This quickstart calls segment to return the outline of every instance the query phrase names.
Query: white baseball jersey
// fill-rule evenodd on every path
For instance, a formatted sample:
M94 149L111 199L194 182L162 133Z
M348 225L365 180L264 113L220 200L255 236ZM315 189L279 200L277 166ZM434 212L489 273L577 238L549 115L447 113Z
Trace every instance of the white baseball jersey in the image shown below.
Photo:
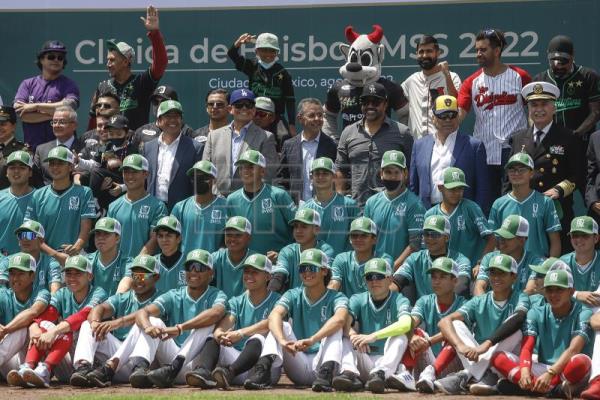
M513 66L509 66L504 72L496 76L485 75L482 68L470 76L464 81L459 91L458 100L459 107L467 111L473 108L475 113L475 120L474 137L481 140L486 148L488 165L501 165L501 151L503 147L509 147L508 141L514 132L527 128L527 118L521 93L521 89L532 80L530 75L522 69Z

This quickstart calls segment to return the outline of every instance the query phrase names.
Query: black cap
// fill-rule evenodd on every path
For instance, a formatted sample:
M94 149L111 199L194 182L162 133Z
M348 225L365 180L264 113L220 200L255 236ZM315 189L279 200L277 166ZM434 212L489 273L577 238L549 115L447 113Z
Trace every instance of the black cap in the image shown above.
M161 102L165 100L173 100L178 101L178 95L174 88L168 85L161 85L156 88L151 96L151 101L159 100Z
M44 54L50 52L56 52L65 53L66 55L67 51L66 46L61 42L56 40L52 40L50 41L46 41L38 53L38 57L40 57Z
M572 40L567 36L561 35L557 35L550 40L547 51L548 55L548 59L561 58L571 58L574 52L574 48Z
M14 124L17 120L15 109L12 107L4 105L3 105L1 106L0 107L0 121L9 121Z
M124 129L128 129L128 118L120 114L116 114L116 115L111 116L109 120L104 127L109 128Z
M375 97L387 100L387 92L385 88L382 84L378 83L372 83L363 87L363 89L360 98L367 97Z

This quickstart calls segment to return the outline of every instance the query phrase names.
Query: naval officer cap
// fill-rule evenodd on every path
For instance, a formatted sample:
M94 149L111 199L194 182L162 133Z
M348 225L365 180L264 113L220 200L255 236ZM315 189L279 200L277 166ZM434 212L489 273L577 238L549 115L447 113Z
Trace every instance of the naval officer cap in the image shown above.
M549 100L554 101L560 96L560 92L559 88L555 85L551 83L547 82L537 81L539 82L532 82L523 87L522 91L522 95L527 102L534 100Z

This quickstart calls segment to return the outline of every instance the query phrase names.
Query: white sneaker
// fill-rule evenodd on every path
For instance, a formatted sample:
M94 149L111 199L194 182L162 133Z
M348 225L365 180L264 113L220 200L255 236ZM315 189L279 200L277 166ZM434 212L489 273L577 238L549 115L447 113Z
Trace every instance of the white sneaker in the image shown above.
M33 371L28 364L21 364L18 370L12 370L8 373L6 378L7 382L10 386L19 386L24 388L31 387L23 378L25 372L28 371L34 372Z
M387 378L386 383L389 388L398 390L403 392L410 391L416 391L415 380L413 376L406 368L403 364L400 364L397 373L393 374Z
M23 377L24 381L36 387L41 388L48 388L50 385L50 380L51 374L46 364L44 363L39 363L37 367L33 371L29 370L24 372Z
M428 365L421 373L417 382L416 387L419 392L426 393L434 393L434 381L436 380L435 371L432 365Z

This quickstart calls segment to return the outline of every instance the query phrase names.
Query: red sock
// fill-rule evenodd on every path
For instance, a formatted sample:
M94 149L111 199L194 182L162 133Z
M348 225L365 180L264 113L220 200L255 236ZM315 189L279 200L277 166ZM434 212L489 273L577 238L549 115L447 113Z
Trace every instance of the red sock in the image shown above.
M45 360L45 362L48 366L49 370L53 370L53 369L64 357L70 349L73 342L73 336L72 331L68 333L63 335L56 339L56 340L51 347Z
M567 381L572 384L578 383L585 379L589 372L591 368L591 361L590 357L584 354L577 354L571 358L565 367L562 374Z
M45 352L42 352L34 345L27 350L25 362L28 364L30 368L35 368L38 363L45 354Z
M454 348L450 345L445 345L442 349L435 360L433 365L436 376L439 376L444 369L453 361L456 356L456 352Z
M414 368L416 364L416 354L414 358L408 350L409 349L406 350L404 354L402 359L401 362L406 368L410 370L414 369ZM425 333L419 328L414 329L414 334L421 337L425 337Z
M491 365L501 373L505 377L510 380L514 383L518 383L520 379L520 372L519 363L512 360L507 356L505 352L497 352L492 356L491 361ZM515 368L517 371L512 377L511 373Z

